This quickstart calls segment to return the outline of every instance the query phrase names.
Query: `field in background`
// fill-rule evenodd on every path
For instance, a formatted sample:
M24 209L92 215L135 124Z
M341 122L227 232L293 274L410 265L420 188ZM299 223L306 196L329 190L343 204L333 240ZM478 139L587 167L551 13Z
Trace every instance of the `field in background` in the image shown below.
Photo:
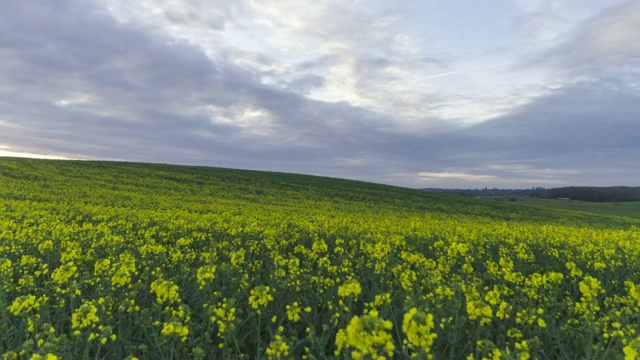
M420 358L451 359L634 359L640 350L640 234L636 219L467 198L368 183L301 175L196 167L127 163L37 160L0 158L0 348L5 359L75 358L244 359Z
M564 210L586 212L598 214L621 216L635 218L640 218L640 202L594 202L571 200L547 199L540 198L514 197L514 201L510 201L510 198L500 197L484 197L484 199L499 200L503 200L507 202L551 208Z

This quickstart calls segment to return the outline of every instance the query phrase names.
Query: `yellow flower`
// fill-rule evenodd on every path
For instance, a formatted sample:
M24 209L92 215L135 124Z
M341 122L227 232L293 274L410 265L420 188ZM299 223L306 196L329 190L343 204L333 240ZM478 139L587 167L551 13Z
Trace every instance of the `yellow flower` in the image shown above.
M409 310L404 316L402 329L406 336L405 344L407 344L410 349L423 351L428 354L432 345L437 337L437 334L431 332L435 326L434 318L433 315L419 311L414 307Z
M362 290L362 289L359 283L355 280L350 280L341 285L338 289L338 295L341 297L347 297L352 296L356 297L361 294Z
M529 348L528 344L526 340L524 340L520 342L516 342L515 347L519 354L519 359L522 360L529 360L530 358Z
M492 360L500 360L502 357L502 353L500 349L496 348L492 350Z
M217 306L212 308L210 311L210 321L218 325L218 335L221 339L225 334L234 329L234 325L236 309L231 304L225 297L222 301L218 302Z
M199 289L203 289L208 281L215 279L215 275L216 267L215 265L208 265L204 266L201 266L198 270L196 275L199 285Z
M12 264L11 260L10 260L6 258L0 258L0 272L4 272L8 273L10 271Z
M28 295L26 296L21 296L15 299L12 304L9 308L10 312L14 315L17 316L24 312L28 312L36 307L36 296L32 295Z
M45 241L40 244L39 243L38 249L41 254L43 254L48 250L52 250L54 247L54 245L52 241L50 240L46 240L48 241Z
M373 305L376 309L386 304L390 304L391 302L391 294L389 293L384 293L382 294L376 295L374 299Z
M72 328L75 330L80 329L84 329L88 327L93 327L99 323L100 319L97 315L97 310L98 310L94 304L90 302L86 302L77 309L76 309L72 315Z
M265 307L274 299L270 293L272 289L268 286L259 286L251 290L249 300L250 305L255 309L261 310L259 309Z
M346 329L340 329L337 334L336 339L337 350L335 351L335 355L339 355L344 350L353 349L350 353L353 359L358 359L369 356L375 359L386 356L391 357L396 349L391 335L388 331L392 329L392 322L378 318L378 312L374 310L361 317L354 316L350 321Z
M490 291L485 295L484 300L490 304L492 305L496 305L500 303L501 299L500 298L500 290L495 286L494 285L494 289Z
M168 322L170 323L165 323L161 332L162 335L167 336L177 335L183 343L185 342L189 333L188 327L180 322Z
M417 275L415 271L409 269L405 269L404 271L400 273L400 282L403 289L408 291L412 290L414 286L413 285L414 283L417 279Z
M510 328L507 332L507 336L511 338L518 339L522 338L522 333L519 329L515 328Z
M599 293L603 292L601 284L599 280L590 276L585 276L583 280L579 284L579 289L584 299L588 301L598 296Z
M275 335L274 340L271 342L266 350L267 358L270 359L279 359L285 357L289 354L289 347L287 343L283 339L280 335Z
M286 305L287 314L288 320L296 322L300 320L300 314L302 310L298 302L295 302L291 305Z
M109 270L111 263L110 259L106 258L108 259L102 259L95 262L94 267L94 274L97 275L101 274L101 273Z
M77 272L77 268L72 261L69 263L64 265L54 270L50 277L59 284L64 284L70 280L71 278L75 276Z
M112 284L115 288L119 288L128 285L131 287L131 276L136 273L136 262L135 257L128 253L122 253L119 258L120 262L113 267L118 267L111 279Z
M480 325L485 325L490 323L493 315L493 311L490 305L487 304L482 301L471 301L467 303L467 311L470 320L475 320L479 318L480 320Z
M624 359L627 360L635 360L639 358L639 353L630 345L624 347L623 350L625 356Z
M31 360L57 360L60 358L54 354L48 353L45 355L33 354L30 359Z
M166 302L171 303L179 303L181 300L179 294L179 287L170 280L159 279L152 282L151 287L151 293L156 293L158 303L162 304Z
M624 358L624 360L636 360L640 359L640 337L638 337L623 348Z

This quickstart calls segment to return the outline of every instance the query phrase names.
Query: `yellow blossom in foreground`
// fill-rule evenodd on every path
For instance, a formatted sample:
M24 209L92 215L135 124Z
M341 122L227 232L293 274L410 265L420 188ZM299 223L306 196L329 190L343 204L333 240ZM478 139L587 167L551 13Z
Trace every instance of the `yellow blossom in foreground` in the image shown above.
M636 360L640 359L640 337L638 337L623 348L624 358L624 360Z
M339 330L336 337L336 343L337 349L334 354L339 356L341 352L352 348L350 353L353 359L361 359L369 356L375 359L384 359L385 355L391 357L396 349L391 335L388 331L392 329L392 322L378 318L378 312L374 310L361 317L355 316L352 318L346 329Z
M409 310L404 316L402 329L406 336L404 343L411 349L414 350L422 351L427 354L429 358L431 358L430 349L438 335L432 332L435 326L434 318L432 314L426 314L423 312L419 311L414 307ZM413 353L414 357L418 357L419 353Z

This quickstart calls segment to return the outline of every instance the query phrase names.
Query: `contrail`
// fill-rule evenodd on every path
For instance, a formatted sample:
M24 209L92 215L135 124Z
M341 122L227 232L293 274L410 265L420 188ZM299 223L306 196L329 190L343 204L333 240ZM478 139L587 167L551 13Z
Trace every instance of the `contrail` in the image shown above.
M504 62L506 63L501 63L493 65L466 69L453 71L444 73L426 76L420 78L420 80L425 79L430 79L442 77L460 73L462 73L474 71L485 69L493 68L502 66L507 65L510 63L508 62Z

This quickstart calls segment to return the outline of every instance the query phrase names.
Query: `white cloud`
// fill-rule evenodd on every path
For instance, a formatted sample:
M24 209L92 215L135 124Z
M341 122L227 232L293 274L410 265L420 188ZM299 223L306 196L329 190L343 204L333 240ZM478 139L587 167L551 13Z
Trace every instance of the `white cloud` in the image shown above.
M29 158L52 159L69 159L66 157L48 154L41 154L25 152L17 151L13 151L11 147L3 145L0 145L0 157L16 157Z

